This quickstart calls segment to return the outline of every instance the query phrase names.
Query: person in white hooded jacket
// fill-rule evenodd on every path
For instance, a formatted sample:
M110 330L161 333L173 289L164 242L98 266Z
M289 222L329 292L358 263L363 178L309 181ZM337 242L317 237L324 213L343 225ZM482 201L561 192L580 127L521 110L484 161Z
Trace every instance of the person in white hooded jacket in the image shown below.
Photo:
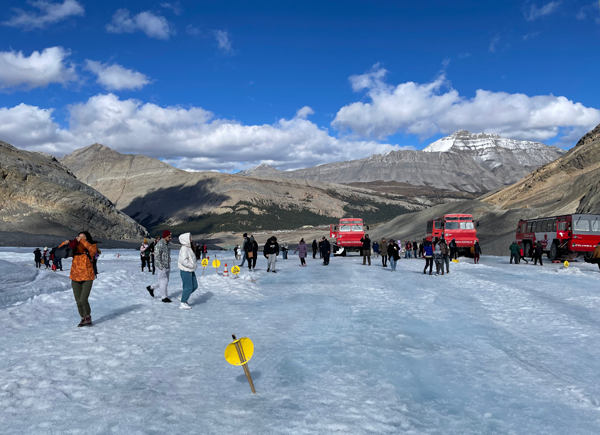
M197 268L197 259L192 247L191 233L186 233L179 236L179 241L182 246L179 252L178 262L178 266L183 285L183 291L179 308L187 310L191 309L191 306L187 303L190 296L198 287L197 279L195 272Z

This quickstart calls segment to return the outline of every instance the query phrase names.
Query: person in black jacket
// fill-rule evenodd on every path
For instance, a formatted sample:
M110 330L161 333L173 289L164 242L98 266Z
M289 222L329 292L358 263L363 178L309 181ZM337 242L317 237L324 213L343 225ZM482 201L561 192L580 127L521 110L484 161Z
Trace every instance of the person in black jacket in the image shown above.
M413 239L412 245L413 253L414 258L417 258L418 252L418 245L416 241L416 240Z
M455 239L452 239L452 240L449 245L450 249L450 258L453 259L458 259L458 248Z
M314 239L312 243L313 259L317 258L316 257L316 254L318 250L318 245L316 241L316 239Z
M540 263L540 266L543 266L542 257L543 253L543 249L541 241L537 241L536 244L534 252L534 265L538 265L537 264L538 259Z
M477 264L479 263L480 256L482 252L481 248L478 241L476 241L474 247L474 263Z
M391 270L393 272L397 271L396 270L398 260L399 262L400 256L400 247L395 240L391 239L390 239L388 244L387 253L388 253Z
M331 247L330 242L325 238L327 237L323 237L320 244L321 246L321 253L323 260L323 265L329 265L329 260L331 251Z
M34 259L37 270L41 268L41 264L42 254L40 249L38 248L37 248L33 251L34 255Z
M249 271L255 270L257 258L258 249L258 245L253 236L250 236L244 245L244 251L248 259L248 263Z
M279 246L276 237L272 236L273 237L269 238L263 249L263 255L267 258L268 264L267 272L271 271L276 274L276 264L277 256L279 253Z
M371 265L371 241L368 234L367 234L362 238L360 240L362 244L362 247L363 265L367 265L366 264L368 258L368 263L370 267Z

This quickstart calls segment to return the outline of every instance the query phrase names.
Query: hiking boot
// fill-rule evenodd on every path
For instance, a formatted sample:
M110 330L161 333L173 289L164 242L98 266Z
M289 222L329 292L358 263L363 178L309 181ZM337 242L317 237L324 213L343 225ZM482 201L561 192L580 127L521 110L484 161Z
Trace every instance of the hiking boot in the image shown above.
M92 326L92 320L91 315L89 315L85 317L83 321L83 325L81 325L85 327Z
M184 310L189 310L193 308L188 304L184 302L181 302L179 309Z
M85 319L87 318L83 317L78 325L78 327L86 326L85 325Z
M163 297L162 302L167 303L171 303L172 301L167 297L165 298L164 299Z
M430 277L432 274L431 270L429 273Z
M154 290L150 287L152 286L147 286L146 289L149 293L151 297L154 297Z

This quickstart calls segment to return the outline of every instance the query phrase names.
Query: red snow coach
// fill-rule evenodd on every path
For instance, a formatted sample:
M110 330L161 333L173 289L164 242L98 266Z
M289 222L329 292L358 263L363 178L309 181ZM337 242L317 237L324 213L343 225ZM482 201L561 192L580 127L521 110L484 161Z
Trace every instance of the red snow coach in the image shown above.
M553 217L539 218L519 221L516 233L516 239L518 244L523 247L524 256L531 256L533 245L540 240L545 254L546 253L551 261L564 259L571 260L582 255L587 262L591 259L596 246L600 241L600 215L584 214L572 214Z
M330 225L330 238L335 239L333 246L333 250L334 256L346 256L347 252L358 252L361 250L362 246L361 238L365 236L363 221L362 219L352 218L344 218L340 220L338 225ZM369 228L367 225L366 227L367 231Z
M470 250L477 240L475 225L479 223L473 222L473 216L468 214L449 214L427 221L427 232L426 239L435 243L444 238L448 244L454 239L457 245L459 255L470 255Z

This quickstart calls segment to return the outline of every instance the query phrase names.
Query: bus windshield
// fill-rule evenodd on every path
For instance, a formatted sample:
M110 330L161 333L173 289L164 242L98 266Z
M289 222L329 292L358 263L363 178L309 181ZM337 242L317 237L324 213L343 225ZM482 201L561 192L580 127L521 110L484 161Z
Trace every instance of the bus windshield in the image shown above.
M362 232L363 230L363 226L358 224L342 224L344 225L340 225L340 232Z
M450 221L446 221L445 226L446 230L454 230L459 229L459 222L455 221L449 222Z
M465 229L470 230L475 229L473 222L461 222L460 225L460 229Z

